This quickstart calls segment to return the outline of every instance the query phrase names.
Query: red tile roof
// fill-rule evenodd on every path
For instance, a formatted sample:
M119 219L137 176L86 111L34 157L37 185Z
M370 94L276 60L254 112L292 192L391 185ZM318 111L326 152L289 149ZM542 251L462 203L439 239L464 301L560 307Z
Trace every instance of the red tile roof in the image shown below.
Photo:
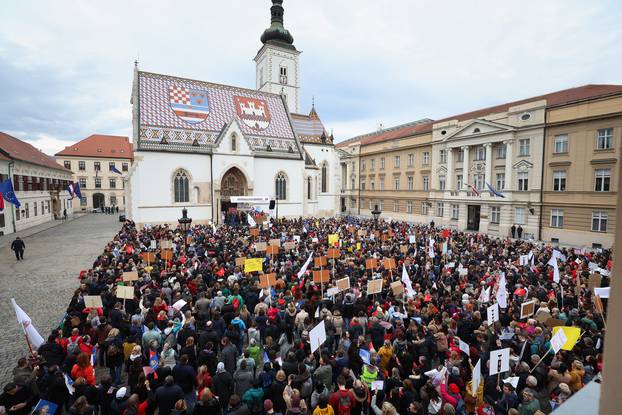
M133 153L132 146L130 143L128 137L94 134L72 145L67 146L55 155L58 156L76 156L102 158L133 159Z
M481 109L452 116L422 124L406 124L383 130L355 137L338 143L336 147L343 147L355 141L360 140L362 145L371 144L428 132L432 130L433 124L445 121L454 120L463 121L482 117L491 114L505 112L511 107L539 100L546 100L548 107L572 103L588 99L593 99L622 93L622 85L596 84L591 84L563 90Z
M46 167L70 173L71 171L58 164L53 157L47 155L30 144L27 143L0 131L0 149L4 154L8 158Z

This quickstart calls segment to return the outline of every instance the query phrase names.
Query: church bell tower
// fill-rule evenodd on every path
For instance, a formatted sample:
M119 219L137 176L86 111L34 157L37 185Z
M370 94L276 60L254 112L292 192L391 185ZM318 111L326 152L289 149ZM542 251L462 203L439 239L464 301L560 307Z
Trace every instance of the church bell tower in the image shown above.
M271 26L264 31L260 39L263 44L254 59L256 63L256 84L258 90L283 95L289 111L293 113L300 113L300 89L299 52L293 44L293 37L283 24L283 0L272 0L271 13Z

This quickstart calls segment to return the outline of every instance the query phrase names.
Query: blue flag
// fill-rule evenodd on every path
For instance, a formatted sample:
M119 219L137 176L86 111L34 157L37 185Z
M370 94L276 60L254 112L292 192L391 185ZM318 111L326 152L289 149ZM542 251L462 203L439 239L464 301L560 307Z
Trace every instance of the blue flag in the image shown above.
M77 197L81 199L82 197L81 191L80 188L79 182L75 182L73 185L73 189L74 193Z
M490 183L486 182L486 184L491 194L498 197L505 198L505 196L501 193L495 189L494 188Z
M156 351L149 351L149 365L153 370L157 370L159 365L159 357Z
M110 172L111 171L120 175L122 175L122 172L118 170L115 166L111 166L110 168Z
M12 183L10 179L8 179L0 183L0 192L5 200L15 205L16 208L20 208L21 204L15 195Z

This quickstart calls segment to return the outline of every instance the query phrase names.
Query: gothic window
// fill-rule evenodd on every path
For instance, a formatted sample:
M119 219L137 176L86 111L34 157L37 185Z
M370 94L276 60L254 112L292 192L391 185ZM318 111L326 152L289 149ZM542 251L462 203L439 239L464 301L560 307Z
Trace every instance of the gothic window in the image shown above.
M307 179L307 199L310 200L312 199L312 179L313 178L309 177Z
M185 203L189 202L189 179L187 173L183 170L178 170L174 177L174 201L177 203Z
M323 193L327 192L327 166L325 162L322 166L321 171L321 189L322 193Z
M283 66L280 66L280 77L279 79L280 83L285 85L288 83L287 80L287 67Z
M231 138L231 152L237 152L237 139L236 135L232 135Z
M277 176L275 182L275 194L277 199L280 200L286 200L287 192L287 179L284 173L280 172Z

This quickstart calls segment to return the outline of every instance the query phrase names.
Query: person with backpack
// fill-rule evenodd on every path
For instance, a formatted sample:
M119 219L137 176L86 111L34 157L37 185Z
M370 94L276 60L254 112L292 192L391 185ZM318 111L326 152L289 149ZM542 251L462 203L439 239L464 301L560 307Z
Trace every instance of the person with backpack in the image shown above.
M315 408L312 414L313 415L335 415L335 413L332 407L328 402L328 398L324 395L320 395L317 406Z
M447 385L448 374L446 373L444 378L440 385L440 394L442 398L443 406L448 403L452 406L455 410L456 415L465 415L465 403L460 393L459 387L454 383Z
M331 395L329 399L329 404L333 409L334 413L341 415L350 415L352 406L355 406L355 398L346 387L346 378L342 375L337 376L337 382L338 390Z
M103 347L105 354L105 362L110 371L110 375L115 385L118 386L121 382L121 376L124 359L122 340L118 329L113 328L109 331L108 335L103 343Z
M262 414L263 410L263 403L264 393L263 388L260 381L256 379L252 387L243 394L242 399L253 415L258 415Z

